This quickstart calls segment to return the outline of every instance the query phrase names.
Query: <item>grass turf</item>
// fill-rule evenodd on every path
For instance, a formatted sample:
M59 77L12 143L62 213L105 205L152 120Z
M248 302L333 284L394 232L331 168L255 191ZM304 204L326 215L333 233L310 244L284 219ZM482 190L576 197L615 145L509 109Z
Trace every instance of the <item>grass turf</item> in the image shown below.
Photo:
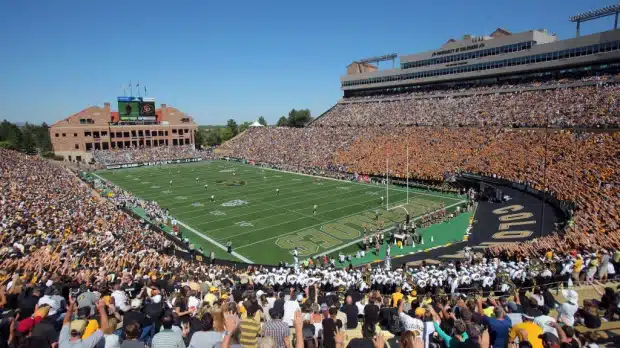
M169 210L171 215L179 221L184 236L197 246L202 246L207 255L212 249L218 258L240 260L213 244L225 245L228 241L232 242L233 250L244 259L255 263L274 264L282 260L291 263L291 251L297 246L301 258L333 251L359 239L366 224L374 230L376 214L386 226L403 221L405 213L403 209L385 209L385 204L381 204L381 196L386 196L385 186L380 186L319 178L225 161L214 161L103 171L98 171L97 175L146 200L153 200ZM438 209L442 200L449 209L462 202L462 198L453 195L409 189L409 204L405 205L412 218L418 216L427 209ZM395 187L389 190L390 207L404 203L407 194L404 189ZM350 250L355 245L348 245L345 250ZM315 215L312 207L318 205ZM209 201L212 194L216 202Z

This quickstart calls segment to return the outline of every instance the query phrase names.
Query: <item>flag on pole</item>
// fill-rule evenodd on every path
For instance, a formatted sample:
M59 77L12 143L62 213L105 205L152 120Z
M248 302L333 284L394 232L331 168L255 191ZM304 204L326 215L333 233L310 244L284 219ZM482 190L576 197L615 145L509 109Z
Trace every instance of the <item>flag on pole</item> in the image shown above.
M144 86L144 94L146 97L147 93L147 88L148 87Z
M130 96L133 96L133 89L132 84L130 79L129 84L130 92Z

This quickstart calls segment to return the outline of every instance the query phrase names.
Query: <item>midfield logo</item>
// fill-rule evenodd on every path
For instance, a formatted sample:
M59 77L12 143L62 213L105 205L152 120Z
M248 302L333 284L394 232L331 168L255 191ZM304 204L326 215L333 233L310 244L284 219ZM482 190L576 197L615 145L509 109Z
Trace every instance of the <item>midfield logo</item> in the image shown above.
M231 207L244 205L248 204L248 202L243 200L231 200L233 201L226 202L221 204L221 206L227 207Z
M235 224L240 226L243 227L253 227L255 226L251 223L246 221L243 221L239 222L235 223Z

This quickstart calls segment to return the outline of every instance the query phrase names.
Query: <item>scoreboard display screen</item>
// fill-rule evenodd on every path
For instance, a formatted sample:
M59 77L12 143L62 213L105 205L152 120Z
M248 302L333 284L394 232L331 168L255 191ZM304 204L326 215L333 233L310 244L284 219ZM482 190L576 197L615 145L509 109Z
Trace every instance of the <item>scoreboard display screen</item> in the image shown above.
M117 97L118 104L119 120L124 122L141 121L156 121L155 102L153 98L129 97Z
M140 107L139 102L135 101L129 101L125 102L119 101L118 106L119 113L119 117L121 121L135 121L139 119L140 113Z
M140 116L150 117L154 117L156 116L155 109L155 102L151 101L143 101L141 102L140 103L140 108L139 112Z

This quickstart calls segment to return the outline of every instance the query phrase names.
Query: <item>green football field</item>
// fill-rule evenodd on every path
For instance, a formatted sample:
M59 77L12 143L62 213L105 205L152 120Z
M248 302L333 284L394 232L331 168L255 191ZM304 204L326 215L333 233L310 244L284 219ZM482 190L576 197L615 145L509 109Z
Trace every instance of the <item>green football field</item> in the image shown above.
M292 262L292 250L297 246L300 256L306 257L327 253L352 252L358 247L354 243L361 238L365 225L375 230L377 225L376 213L384 227L389 227L394 222L403 222L406 209L413 219L429 208L436 211L442 202L451 211L464 200L454 195L410 189L408 205L406 201L407 194L404 188L390 187L388 196L385 186L381 186L322 178L279 171L227 161L214 161L183 164L100 171L95 174L142 198L158 202L161 207L167 208L180 225L183 234L197 247L201 245L206 255L213 250L218 258L265 264L274 264L282 260L288 263ZM233 247L233 256L225 252L225 244L230 241ZM389 196L389 210L380 200ZM317 205L317 211L313 214L313 205ZM211 194L216 201L211 202Z

